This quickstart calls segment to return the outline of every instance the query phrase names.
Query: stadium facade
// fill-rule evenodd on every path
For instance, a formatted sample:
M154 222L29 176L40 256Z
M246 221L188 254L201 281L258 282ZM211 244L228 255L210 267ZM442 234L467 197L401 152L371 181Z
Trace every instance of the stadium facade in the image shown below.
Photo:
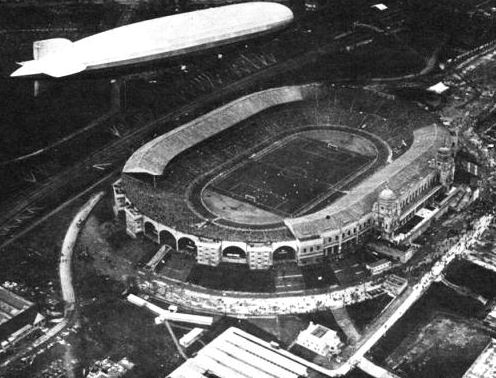
M199 264L215 266L221 263L247 263L251 269L266 269L281 261L295 261L302 266L340 257L373 232L394 243L409 243L427 228L431 222L445 212L457 191L453 188L454 162L449 133L431 115L413 106L360 89L312 85L275 88L245 96L151 141L136 151L125 165L121 179L113 185L116 214L125 214L127 233L134 238L142 234L160 244L168 244L178 250L194 255Z

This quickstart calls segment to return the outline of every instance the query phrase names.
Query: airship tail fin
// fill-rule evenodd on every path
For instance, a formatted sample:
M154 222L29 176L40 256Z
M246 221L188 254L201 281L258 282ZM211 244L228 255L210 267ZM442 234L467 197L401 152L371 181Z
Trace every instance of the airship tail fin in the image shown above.
M51 61L50 64L43 64L41 68L41 73L57 78L67 76L81 72L86 69L86 65L78 60L68 58L70 59L64 59Z
M54 77L61 77L71 75L86 70L86 65L77 59L72 52L73 42L67 39L61 38L50 39L37 41L33 42L33 54L34 60L18 63L22 66L10 76L23 76L45 74Z
M49 76L57 78L66 76L81 72L86 69L86 65L73 57L65 57L50 56L44 59L28 61L29 62L24 62L22 66L10 75L11 77L26 76L45 74Z
M33 59L38 60L46 56L61 52L66 51L72 47L73 42L67 39L61 38L52 38L54 39L49 39L37 41L33 42Z

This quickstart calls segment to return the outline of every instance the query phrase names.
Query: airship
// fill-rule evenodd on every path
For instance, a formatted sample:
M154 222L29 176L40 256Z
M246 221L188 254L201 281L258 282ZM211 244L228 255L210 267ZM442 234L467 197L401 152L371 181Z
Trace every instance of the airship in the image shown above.
M224 6L162 17L122 26L78 40L74 42L64 38L55 38L33 42L33 60L18 63L22 66L10 75L13 77L46 75L57 78L76 74L82 72L144 63L156 60L183 56L253 38L285 28L293 19L293 13L289 8L279 3L267 2L251 2Z

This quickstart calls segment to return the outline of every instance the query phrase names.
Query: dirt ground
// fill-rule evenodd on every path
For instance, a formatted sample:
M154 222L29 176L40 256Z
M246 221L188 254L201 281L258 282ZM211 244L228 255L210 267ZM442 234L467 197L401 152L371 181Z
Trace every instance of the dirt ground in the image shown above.
M489 342L490 337L470 321L450 314L438 312L426 323L422 324L393 351L386 361L388 367L393 369L410 377L454 377L461 376Z

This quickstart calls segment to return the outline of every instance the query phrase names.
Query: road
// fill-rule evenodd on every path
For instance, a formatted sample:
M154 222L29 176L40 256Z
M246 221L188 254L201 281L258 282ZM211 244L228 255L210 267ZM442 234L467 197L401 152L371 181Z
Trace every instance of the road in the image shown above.
M380 378L382 370L379 367L373 368L364 361L365 355L377 342L408 310L428 289L433 282L435 282L455 257L463 254L465 250L471 247L489 226L493 219L493 215L487 215L480 218L474 227L473 231L465 235L444 255L434 264L430 270L423 275L419 281L405 290L402 295L396 298L381 315L366 331L360 340L356 345L351 345L345 348L341 355L342 361L333 368L326 368L307 361L306 365L330 377L336 377L343 376L350 372L355 366L361 366L373 372L376 371Z
M61 249L59 271L63 299L65 303L65 310L64 319L49 330L42 336L37 339L30 345L24 348L7 359L0 364L0 376L3 369L5 369L12 363L29 354L33 353L54 337L56 336L72 323L75 312L76 297L72 283L71 262L72 261L73 249L80 231L81 226L97 203L103 198L105 192L98 192L87 201L75 216L68 229Z
M72 276L71 263L75 245L82 225L92 210L104 195L103 191L94 195L86 202L73 219L66 233L61 249L59 268L59 272L62 294L63 299L65 303L65 308L66 318L75 308L76 298L72 283Z
M357 347L351 346L346 352L349 356L344 364L336 370L345 371L345 373L350 370L352 366L358 364L365 355L375 344L406 312L428 289L433 282L438 278L455 257L462 254L465 250L470 248L489 226L492 220L492 216L482 216L476 224L473 232L469 235L465 235L444 255L433 266L413 287L409 287L401 296L397 297L381 315L379 319L368 329L366 333L360 341Z
M358 364L358 366L361 370L374 377L379 378L400 378L400 377L389 371L379 366L378 366L369 360L365 358L362 358Z

